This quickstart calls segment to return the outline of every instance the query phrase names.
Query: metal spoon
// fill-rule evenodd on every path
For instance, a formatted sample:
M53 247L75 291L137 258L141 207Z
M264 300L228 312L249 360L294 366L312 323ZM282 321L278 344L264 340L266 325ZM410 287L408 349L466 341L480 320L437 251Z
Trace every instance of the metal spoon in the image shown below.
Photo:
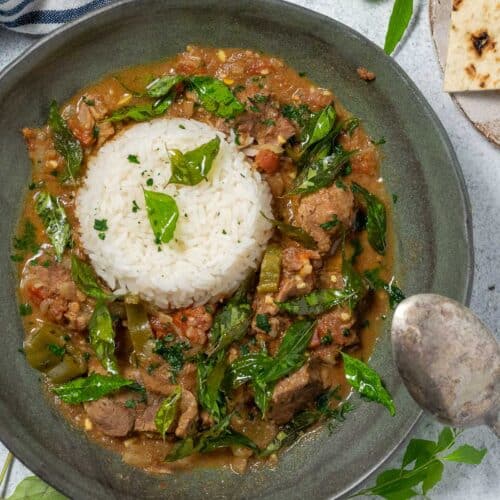
M468 309L456 301L434 294L419 294L407 298L398 305L393 318L391 335L394 359L406 387L417 404L446 424L458 427L465 427L486 424L500 437L499 411L500 407L500 350L498 342L486 326Z

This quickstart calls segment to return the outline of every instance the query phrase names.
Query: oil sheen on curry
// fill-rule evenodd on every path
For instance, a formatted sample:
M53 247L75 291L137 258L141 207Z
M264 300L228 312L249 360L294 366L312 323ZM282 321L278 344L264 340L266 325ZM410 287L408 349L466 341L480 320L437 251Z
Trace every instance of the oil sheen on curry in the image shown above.
M345 400L352 388L395 414L393 401L377 373L366 364L387 311L403 297L392 276L391 203L379 172L379 144L366 135L360 122L339 104L330 90L321 88L277 58L251 50L192 47L170 59L117 72L80 91L67 104L47 103L47 125L23 129L33 173L11 255L18 268L20 312L25 326L24 354L29 365L43 373L43 389L66 418L96 441L120 454L126 463L161 474L202 465L228 466L238 473L259 462L275 463L280 453L311 428L348 419L351 405Z

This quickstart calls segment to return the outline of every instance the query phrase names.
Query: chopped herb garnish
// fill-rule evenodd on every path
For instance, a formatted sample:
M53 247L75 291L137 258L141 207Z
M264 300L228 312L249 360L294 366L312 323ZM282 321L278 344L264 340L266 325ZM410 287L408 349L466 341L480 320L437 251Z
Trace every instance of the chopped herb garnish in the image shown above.
M136 408L137 404L137 400L130 399L125 401L124 406L127 408L132 409Z
M191 346L186 342L179 342L171 344L168 344L162 339L156 341L154 353L160 355L170 366L174 381L184 364L184 351L189 350Z
M232 89L233 93L238 93L244 90L246 86L239 84Z
M179 128L184 130L186 128L183 124L179 124Z
M95 219L94 222L94 226L93 226L96 231L107 231L108 229L107 223L107 219L103 219L99 220L100 219Z
M271 119L264 119L266 120L262 120L261 123L267 126L275 126L276 124L275 120Z
M127 158L130 163L139 164L140 164L140 162L137 155L129 154Z
M301 71L297 74L301 77L305 77L306 76L306 72L302 71Z
M323 345L331 345L333 340L331 335L329 332L328 334L323 336L320 341L320 344Z
M21 316L27 316L32 314L32 308L30 304L28 303L24 303L19 305L19 312Z
M271 332L271 326L269 322L268 315L266 314L257 314L255 318L256 326L261 330L267 333Z
M66 350L64 346L60 346L56 344L51 344L53 343L47 345L47 346L50 352L51 352L55 355L62 358L66 352Z
M320 224L320 227L325 230L328 231L332 229L338 225L340 221L339 221L337 216L335 213L330 220L324 223Z
M152 178L148 178L146 181L146 185L149 186L153 186L154 181L153 180Z
M398 200L398 195L393 193L392 196L393 204L396 204Z
M135 200L133 200L132 205L132 212L135 213L140 209L140 208Z

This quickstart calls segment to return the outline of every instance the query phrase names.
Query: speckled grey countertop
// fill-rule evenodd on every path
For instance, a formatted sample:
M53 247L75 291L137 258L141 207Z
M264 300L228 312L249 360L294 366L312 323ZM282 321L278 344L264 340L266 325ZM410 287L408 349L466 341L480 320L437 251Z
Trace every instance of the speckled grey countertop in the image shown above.
M434 49L430 31L427 0L415 1L417 12L404 45L395 54L395 58L415 82L438 115L448 132L463 170L472 205L475 255L475 274L471 307L497 335L500 318L500 228L497 217L500 212L500 151L476 131L447 94L442 91L442 76ZM500 499L500 443L487 428L477 428L466 431L461 439L478 447L488 447L488 453L480 467L447 463L442 482L430 492L433 499ZM354 28L379 45L383 45L385 31L393 2L389 0L293 0L298 4L332 17ZM33 42L34 38L19 35L0 29L0 70ZM442 427L424 416L412 433L412 437L434 439ZM18 482L31 472L16 460L1 496L11 493ZM387 468L397 467L401 462L403 451L401 450L386 464ZM0 465L5 458L7 450L0 444Z

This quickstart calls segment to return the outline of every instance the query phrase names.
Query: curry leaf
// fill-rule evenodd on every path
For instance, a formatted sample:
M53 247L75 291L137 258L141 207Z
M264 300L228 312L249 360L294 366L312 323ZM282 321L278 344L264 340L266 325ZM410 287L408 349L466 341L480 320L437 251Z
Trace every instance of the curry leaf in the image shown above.
M340 289L333 288L321 289L317 289L309 293L283 302L276 302L276 304L281 310L295 315L316 316L321 314L337 306L347 304L353 310L366 294L367 288L362 278L354 269L351 263L347 259L343 258L342 267L342 271L344 283L344 288Z
M455 461L477 464L481 462L487 450L479 450L468 445L461 446L447 456L442 456L441 453L446 452L454 446L458 434L449 428L444 428L436 442L422 439L412 439L409 443L400 469L394 469L386 470L377 477L375 486L357 492L355 496L368 495L377 495L389 500L408 499L418 495L418 491L413 488L421 484L423 496L441 480L444 468L442 460L448 460L450 456L461 459ZM414 462L413 468L407 468Z
M72 134L65 121L59 113L57 104L54 100L50 105L48 123L53 135L55 150L64 158L66 165L66 174L65 178L70 178L74 180L78 176L83 159L83 152L81 144Z
M345 289L338 289L330 288L328 289L318 289L308 294L282 302L276 302L276 304L281 310L291 314L297 315L316 316L321 314L335 307L343 304L350 300L354 300L357 296L353 290Z
M71 232L65 211L58 198L55 197L46 192L39 192L36 197L35 210L40 217L44 225L46 233L50 239L54 248L57 260L61 260L63 253L71 238Z
M99 302L96 306L89 322L89 341L103 367L110 373L114 375L118 374L118 370L117 361L115 355L115 341L114 343L115 333L113 327L111 315L105 303Z
M251 353L240 357L230 366L232 386L236 387L246 382L251 382L254 390L255 402L260 409L265 414L275 383L290 373L299 369L306 361L305 352L312 337L314 322L310 320L300 320L292 324L286 331L277 353L274 358L264 353Z
M51 390L63 401L70 404L77 404L85 402L97 400L124 387L136 386L136 381L125 379L118 375L112 375L106 376L95 373L93 373L87 377L82 377L58 386Z
M156 244L164 243L168 243L173 237L179 215L179 211L175 200L169 195L162 193L148 190L144 190L144 195L148 216L155 238Z
M353 153L353 151L349 152L340 147L333 149L333 153L306 166L297 177L295 181L295 186L288 193L289 195L306 194L317 191L322 188L332 185Z
M224 399L221 391L221 387L227 367L226 352L220 351L217 356L210 359L202 358L197 364L198 399L200 403L214 418L218 420L222 417L224 405Z
M240 339L246 334L251 322L252 310L247 297L247 289L250 282L247 281L242 284L237 292L215 316L210 333L211 347L207 353L211 356L227 347L232 343Z
M149 84L147 85L146 90L147 95L154 98L158 98L166 96L174 87L183 81L185 77L181 75L169 75L161 77L154 80Z
M79 289L84 293L89 296L99 300L112 300L115 296L104 291L97 281L97 277L92 267L88 264L77 257L73 254L71 257L71 275L73 280Z
M483 459L487 452L486 448L482 449L478 449L472 446L466 444L461 446L448 455L443 458L444 460L463 463L472 464L476 465L481 463Z
M316 249L317 245L316 241L305 231L302 228L288 224L284 222L268 218L265 214L261 212L261 215L284 235L285 235L301 244L306 248L311 249Z
M36 476L29 476L22 480L17 486L14 491L6 500L68 500L66 497L44 482L43 480Z
M111 114L106 120L110 122L119 122L129 120L140 122L152 120L166 112L173 102L173 96L168 95L159 99L152 104L145 104L120 108Z
M203 180L207 180L207 176L219 151L220 145L220 139L217 135L215 138L193 150L183 153L178 150L174 150L170 151L170 160L172 167L172 174L168 183L180 184L192 186L199 184Z
M336 113L334 108L330 104L320 111L311 115L301 134L301 146L303 150L305 150L322 139L330 133L334 126L336 118Z
M393 417L396 411L392 397L384 387L380 378L376 371L371 368L365 363L342 352L341 354L344 362L345 375L347 380L355 390L368 399L379 403L385 406Z
M202 106L209 111L225 119L233 118L245 110L244 105L234 96L229 87L219 80L208 76L194 76L189 79L190 84L197 94Z
M173 392L163 400L155 416L154 420L156 428L165 440L165 436L176 417L181 396L181 390L180 386L176 386Z
M386 210L384 204L374 195L358 184L353 182L351 188L353 193L363 198L366 206L367 218L367 225L368 239L371 246L380 254L384 254L387 246L386 239L387 222L386 217Z
M380 268L376 268L364 272L364 277L368 282L371 289L376 290L382 289L385 290L389 298L389 302L391 309L394 309L396 305L400 302L405 299L405 296L401 289L396 285L394 277L387 283L379 277Z
M245 446L255 451L259 451L258 447L251 440L239 433L229 428L231 415L228 415L209 429L193 437L189 437L177 442L165 460L169 462L175 461L186 457L194 453L206 453L214 450L220 448L228 447L234 445L241 446Z
M388 27L385 40L384 49L385 52L390 55L394 50L407 28L411 19L413 11L413 0L395 0Z
M257 378L267 383L275 382L292 372L298 370L305 362L305 352L313 334L314 321L306 319L294 322L286 331L277 353L273 360L273 363L261 374L259 374Z

